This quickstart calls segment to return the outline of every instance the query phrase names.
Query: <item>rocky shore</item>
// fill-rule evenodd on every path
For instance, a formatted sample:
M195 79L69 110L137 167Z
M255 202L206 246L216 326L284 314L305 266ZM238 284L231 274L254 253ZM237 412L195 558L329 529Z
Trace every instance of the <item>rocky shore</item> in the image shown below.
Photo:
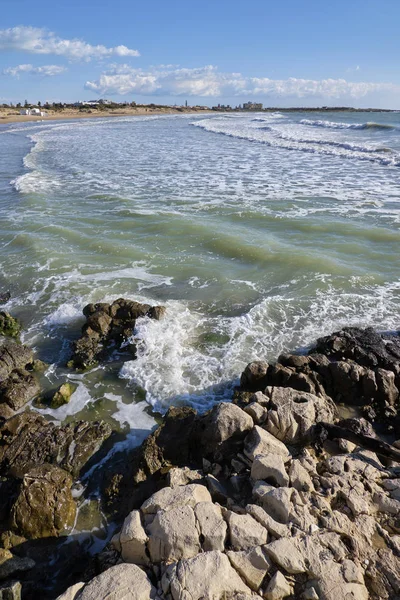
M83 421L57 426L27 407L31 400L42 405L67 402L72 391L65 387L48 397L42 396L36 372L44 366L34 359L32 351L18 342L19 326L7 313L0 313L0 331L4 335L0 355L0 599L117 600L125 599L194 600L298 599L309 600L400 600L400 334L381 334L369 329L348 328L318 340L309 354L284 354L275 363L259 362L248 364L230 403L220 403L204 415L188 407L170 408L161 424L138 449L113 455L78 494L80 478L111 449L115 435L108 423ZM72 350L70 369L87 369L106 359L115 349L136 356L131 336L137 317L162 318L165 309L121 299L111 304L88 305L84 310L86 322ZM80 501L95 492L115 532L108 545L93 557L74 536L64 537L74 525Z

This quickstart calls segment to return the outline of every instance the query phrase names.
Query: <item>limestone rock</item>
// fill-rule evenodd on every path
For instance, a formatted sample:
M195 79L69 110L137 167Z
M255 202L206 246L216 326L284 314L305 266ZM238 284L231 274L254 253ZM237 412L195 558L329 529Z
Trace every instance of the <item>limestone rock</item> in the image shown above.
M270 534L276 538L286 537L290 537L290 531L287 525L280 523L275 520L261 507L257 505L253 504L246 505L246 512L255 518L259 523L265 527Z
M272 434L256 425L247 436L244 442L244 454L253 461L257 455L279 454L283 459L285 461L289 460L290 456L289 452L286 446Z
M44 464L32 469L24 475L19 494L12 508L11 515L12 527L23 536L32 539L55 536L73 526L76 512L76 505L71 493L72 478L67 472L53 465Z
M212 454L213 460L217 460L221 457L234 452L236 448L241 448L241 443L247 432L251 430L253 426L253 419L237 405L230 403L219 403L210 411L200 418L197 428L198 432L196 443L197 442L202 456L208 457Z
M281 572L277 571L269 583L264 596L266 600L281 600L286 597L292 594L292 588L289 583Z
M179 486L175 488L166 487L153 494L151 497L142 504L141 509L144 514L154 514L161 510L168 511L174 508L182 506L189 506L193 508L200 502L206 501L211 503L211 498L210 494L205 486L197 484L190 484L185 486Z
M21 600L21 593L22 587L19 581L14 581L8 583L0 584L0 600Z
M241 593L251 595L251 591L249 587L245 585L242 579L231 565L227 556L221 552L215 551L210 552L205 552L190 559L180 561L175 568L170 580L171 592L173 600L224 600L230 598L234 598L236 594Z
M286 538L282 538L267 545L265 549L268 554L277 565L289 573L294 574L306 572L306 567L302 556L292 541Z
M149 536L148 547L151 559L154 564L163 561L171 562L179 560L183 558L191 558L200 552L201 548L199 538L199 533L196 527L196 521L193 509L189 505L184 505L165 511L160 510L148 528Z
M268 414L268 410L258 402L253 402L249 404L244 408L245 412L250 415L256 425L261 425L266 419Z
M251 470L251 477L256 480L262 479L273 485L280 486L287 486L289 483L289 478L286 472L282 456L278 454L269 454L267 455L257 455L254 460Z
M178 468L180 467L173 467L168 473L167 479L170 487L173 488L179 486L186 485L189 483L200 483L204 479L204 475L202 471L195 469L191 469L188 467Z
M57 597L56 600L77 600L79 595L78 592L86 585L82 581L71 586L62 594Z
M227 510L226 517L229 528L230 545L236 550L246 550L256 546L266 544L268 536L267 530L250 515L246 514L241 515Z
M311 478L308 471L304 467L299 460L293 460L290 466L289 471L290 485L300 492L308 492L314 490L314 486Z
M200 533L203 538L202 547L204 551L208 551L217 550L222 551L224 550L227 533L227 526L222 516L221 508L211 502L199 502L194 509L195 515L200 529Z
M293 508L292 499L294 492L293 488L282 487L268 491L262 496L261 501L264 510L272 517L279 522L284 524L288 522Z
M133 510L126 518L120 533L119 540L121 548L121 555L124 562L141 565L145 565L149 562L146 545L148 541L148 537L142 525L141 518L139 510Z
M247 551L237 551L239 552L228 551L227 555L233 566L246 582L250 588L256 591L258 590L262 583L271 566L271 561L265 553L262 546L259 546Z
M151 583L148 577L139 566L128 564L121 564L112 567L91 580L78 594L79 600L148 600L156 598L156 590Z
M240 385L242 389L250 391L264 391L267 384L267 376L269 365L268 363L260 361L256 361L247 365L244 371L241 376Z
M271 407L268 413L268 418L265 426L268 431L278 439L287 443L296 443L303 440L309 435L311 427L316 423L321 421L329 423L333 421L336 416L336 408L331 400L305 392L300 392L291 388L279 387L267 387L266 394L270 400Z

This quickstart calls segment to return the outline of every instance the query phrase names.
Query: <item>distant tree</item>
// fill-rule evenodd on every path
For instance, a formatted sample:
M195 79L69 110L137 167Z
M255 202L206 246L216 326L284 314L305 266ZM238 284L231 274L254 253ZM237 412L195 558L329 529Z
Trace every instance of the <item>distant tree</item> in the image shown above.
M37 106L40 107L41 107L41 103L42 102L38 101Z
M18 102L16 105L17 108L21 108L21 103Z
M28 107L28 102L29 101L25 100L24 105L25 108Z

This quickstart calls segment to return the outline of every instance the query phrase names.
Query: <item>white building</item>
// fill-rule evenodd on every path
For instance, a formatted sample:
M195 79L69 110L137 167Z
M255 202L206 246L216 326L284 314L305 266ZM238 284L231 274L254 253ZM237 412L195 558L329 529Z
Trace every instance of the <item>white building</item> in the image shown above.
M29 116L43 116L41 117L47 116L47 113L43 111L42 111L38 108L32 108L30 109L26 108L22 108L24 109L20 109L20 115Z

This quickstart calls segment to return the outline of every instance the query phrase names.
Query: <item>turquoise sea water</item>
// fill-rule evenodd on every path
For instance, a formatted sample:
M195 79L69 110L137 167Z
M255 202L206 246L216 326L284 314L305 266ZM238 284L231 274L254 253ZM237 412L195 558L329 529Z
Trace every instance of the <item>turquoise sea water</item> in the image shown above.
M189 403L201 409L228 395L245 365L253 359L275 359L280 352L301 347L343 325L372 325L382 330L400 327L400 113L298 112L140 117L18 124L0 127L0 152L1 254L0 291L11 290L12 298L5 308L24 321L24 338L50 366L42 382L48 387L56 387L69 378L79 385L69 406L45 413L56 420L105 417L130 432L136 442L155 424L148 407L163 412L171 403ZM114 300L120 296L168 306L164 321L140 320L133 334L140 348L137 361L117 361L87 374L72 374L64 368L71 341L77 337L83 321L80 310L89 302Z

